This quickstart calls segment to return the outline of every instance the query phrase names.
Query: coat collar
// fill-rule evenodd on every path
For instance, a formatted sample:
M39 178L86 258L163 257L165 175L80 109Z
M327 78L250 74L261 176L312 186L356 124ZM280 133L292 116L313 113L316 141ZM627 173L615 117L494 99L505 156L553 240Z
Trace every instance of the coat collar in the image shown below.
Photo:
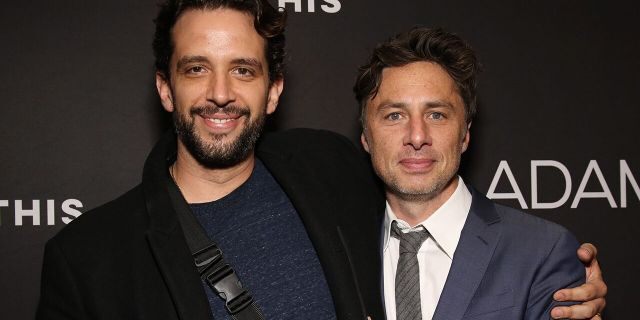
M150 221L150 226L147 232L147 239L152 252L176 308L179 319L212 319L211 311L200 279L196 270L189 250L175 212L174 205L169 195L169 188L171 182L167 167L175 160L176 140L174 133L170 132L163 136L153 149L145 162L142 185ZM183 205L187 205L182 198Z
M376 214L380 203L384 203L382 197L369 198L369 207L363 206L364 201L348 201L338 204L334 191L326 188L333 188L341 181L336 180L327 185L321 182L326 172L317 170L318 163L313 161L304 151L296 150L296 147L272 142L279 139L275 133L273 141L267 133L257 148L256 155L264 164L280 185L289 198L299 215L319 257L330 289L338 318L345 319L382 318L384 313L379 299L380 291L377 281L381 271L381 265L370 260L377 258L377 227L382 222ZM352 213L356 210L363 211L372 221L355 221L348 216L363 216ZM358 229L358 223L372 226L370 235ZM348 207L353 203L359 203L358 207ZM347 177L350 172L340 172Z
M268 139L268 133L261 140L255 152L281 186L298 212L318 255L330 288L338 317L342 319L363 319L365 314L378 318L383 314L378 298L380 292L378 288L361 291L358 281L367 283L375 281L380 273L374 268L361 266L372 264L359 258L364 250L361 245L367 241L359 234L356 223L343 224L326 218L327 201L335 200L323 198L316 190L310 190L309 186L315 186L308 167L304 165L306 159L298 159L292 149L281 143L264 142ZM172 183L167 167L175 160L177 141L174 132L167 132L153 149L146 161L143 174L143 188L150 220L150 225L147 235L148 242L174 302L180 319L208 319L212 317L204 289L192 263L192 259L176 214L176 203L171 201L169 189ZM376 201L372 201L371 208L357 208L375 213ZM342 209L346 211L336 215L349 216L348 209ZM188 206L182 198L178 206ZM375 243L377 234L373 233L371 243ZM365 297L361 294L374 295L373 299ZM376 255L376 248L371 248L371 252ZM351 253L357 256L352 259Z
M470 187L473 199L469 214L461 235L447 280L434 315L433 319L457 320L462 318L485 273L501 235L501 229L500 218L493 203L483 195Z

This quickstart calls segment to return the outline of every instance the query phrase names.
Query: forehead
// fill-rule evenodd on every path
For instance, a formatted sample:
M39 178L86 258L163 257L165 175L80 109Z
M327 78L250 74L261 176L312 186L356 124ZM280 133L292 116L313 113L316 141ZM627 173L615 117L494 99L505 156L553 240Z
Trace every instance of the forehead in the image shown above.
M181 14L172 30L172 39L174 47L173 58L185 55L199 55L222 58L226 56L236 57L241 56L264 60L266 40L255 30L253 18L250 14L228 8L210 9L190 9Z
M383 69L381 79L381 83L378 91L375 97L369 101L368 105L376 106L384 102L399 103L409 105L420 104L425 104L436 101L443 101L448 102L455 106L464 107L462 99L458 92L456 85L454 81L444 68L435 63L431 62L420 61L411 63L398 67L391 67Z

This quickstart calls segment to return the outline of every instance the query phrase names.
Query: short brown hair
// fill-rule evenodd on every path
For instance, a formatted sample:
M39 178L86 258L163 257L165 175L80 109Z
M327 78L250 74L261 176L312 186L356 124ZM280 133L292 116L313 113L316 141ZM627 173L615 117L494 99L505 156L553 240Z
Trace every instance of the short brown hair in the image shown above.
M471 122L476 113L477 107L476 89L477 85L477 76L480 71L480 66L475 53L468 43L458 36L439 28L415 27L407 32L401 33L378 45L374 50L368 62L360 67L356 82L353 89L361 110L361 121L364 127L365 106L368 100L375 97L379 89L382 79L382 72L384 68L393 67L400 67L413 62L426 61L436 63L446 70L449 75L455 82L457 89L465 104L465 116L467 123Z
M266 56L268 64L270 82L283 77L284 68L285 42L284 32L286 23L286 13L277 11L267 0L168 0L160 6L159 12L155 20L156 28L153 43L156 70L168 78L169 74L169 63L174 47L171 32L180 15L189 9L203 9L212 10L220 8L227 8L250 14L254 17L254 25L257 32L267 40L266 50Z

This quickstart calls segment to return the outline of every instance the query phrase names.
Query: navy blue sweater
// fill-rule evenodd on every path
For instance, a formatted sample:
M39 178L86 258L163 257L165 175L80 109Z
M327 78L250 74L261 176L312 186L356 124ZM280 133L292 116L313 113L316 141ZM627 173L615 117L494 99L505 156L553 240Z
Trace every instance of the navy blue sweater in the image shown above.
M249 290L267 319L336 319L332 299L321 266L313 246L295 209L282 189L261 162L257 160L251 177L242 185L224 198L208 203L190 205L193 212L204 228L211 239L215 241L221 249L226 260L234 268L245 288ZM223 302L207 285L203 283L215 319L231 319L224 308Z

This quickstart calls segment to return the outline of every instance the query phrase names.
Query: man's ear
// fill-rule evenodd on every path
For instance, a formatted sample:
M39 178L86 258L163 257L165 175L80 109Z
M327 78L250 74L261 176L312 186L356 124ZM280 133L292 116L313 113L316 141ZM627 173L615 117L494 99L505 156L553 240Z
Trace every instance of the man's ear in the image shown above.
M284 81L283 77L279 77L274 80L271 84L268 92L267 103L267 111L266 109L267 114L271 114L276 110L279 100L279 98L283 90L284 85Z
M470 140L470 129L472 124L473 123L469 122L465 131L462 142L462 152L464 152L467 150Z
M171 112L175 111L173 100L171 88L168 80L164 73L158 71L156 74L156 86L159 97L163 106L166 111Z
M369 152L369 146L367 138L364 132L364 130L361 134L360 141L361 139L361 143L366 152L370 153Z

